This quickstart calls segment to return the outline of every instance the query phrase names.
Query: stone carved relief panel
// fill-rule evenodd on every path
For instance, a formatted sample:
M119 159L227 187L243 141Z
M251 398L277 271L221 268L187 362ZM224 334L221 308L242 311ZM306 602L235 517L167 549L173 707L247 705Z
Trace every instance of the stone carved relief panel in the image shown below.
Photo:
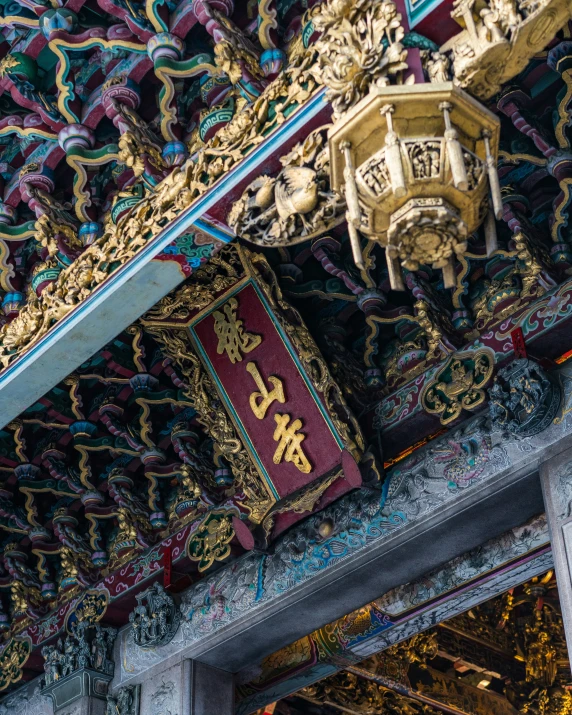
M555 488L555 492L557 499L558 518L561 520L569 519L572 515L572 459L561 466L558 470L554 480Z
M319 514L311 517L279 539L272 555L250 553L192 587L183 595L181 628L169 646L143 654L130 639L122 640L122 680L141 673L167 656L181 651L238 621L247 614L251 618L256 610L298 587L316 575L374 545L443 508L484 483L503 478L513 471L534 471L545 457L546 450L572 433L572 368L564 366L558 371L563 390L563 397L559 415L542 433L521 439L492 429L487 415L477 416L416 452L389 471L382 494L363 490L345 496ZM326 519L330 523L330 535L321 537L320 526Z
M465 554L450 561L444 566L433 570L419 579L393 589L375 602L377 607L393 619L408 611L415 609L428 601L436 598L492 571L502 564L512 561L536 548L544 546L549 542L546 515L542 514L521 525Z
M152 710L158 715L178 715L177 698L177 692L175 684L173 681L162 681L159 686L152 695L150 699L154 709Z
M107 701L105 715L139 715L140 695L140 685L129 685L118 689L114 694L107 694Z
M44 696L40 693L39 684L38 685L26 686L15 693L7 697L0 705L0 715L53 715L53 708L51 698Z
M141 692L140 715L181 715L182 671L179 664L150 679L143 682Z

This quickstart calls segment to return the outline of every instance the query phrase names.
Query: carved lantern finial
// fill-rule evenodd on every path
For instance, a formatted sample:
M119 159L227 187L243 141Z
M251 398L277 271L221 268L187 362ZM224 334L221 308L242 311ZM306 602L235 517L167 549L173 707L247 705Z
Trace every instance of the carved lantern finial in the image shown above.
M359 232L385 246L392 288L403 290L400 265L412 271L424 263L442 269L446 288L454 285L454 257L466 252L468 236L479 227L491 210L498 219L503 213L496 166L500 126L497 118L472 98L449 82L433 84L374 87L357 105L345 112L329 131L332 190L346 193L348 225L355 263L363 267ZM487 249L490 253L497 247L493 221L488 221Z

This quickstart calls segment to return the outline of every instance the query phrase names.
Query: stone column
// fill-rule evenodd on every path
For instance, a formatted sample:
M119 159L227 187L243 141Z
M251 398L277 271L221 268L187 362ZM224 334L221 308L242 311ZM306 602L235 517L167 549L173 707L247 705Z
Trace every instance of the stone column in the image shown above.
M550 533L559 596L562 612L568 651L572 654L572 449L569 449L543 463L540 467L540 473L545 506Z
M73 704L54 710L54 715L105 715L106 711L106 703L103 701L89 696L85 696L74 702Z
M204 664L196 661L186 660L183 664L183 700L182 715L230 715L234 715L234 678L233 674Z
M108 686L111 676L99 673L90 669L78 669L71 674L60 679L42 691L43 695L50 695L53 702L53 709L54 715L105 715L106 711Z

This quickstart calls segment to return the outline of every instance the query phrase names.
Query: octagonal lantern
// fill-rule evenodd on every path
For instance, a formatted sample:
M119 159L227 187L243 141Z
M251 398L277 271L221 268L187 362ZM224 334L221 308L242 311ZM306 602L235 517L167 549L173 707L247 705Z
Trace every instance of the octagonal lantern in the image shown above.
M377 87L333 125L329 132L332 188L345 193L348 207L347 218L355 261L359 268L363 266L358 232L385 245L391 283L394 289L403 289L400 265L412 271L424 264L443 269L445 287L453 287L455 278L454 258L467 250L467 238L486 220L487 252L492 252L496 247L494 216L502 216L502 204L496 166L498 152L500 125L498 118L465 92L448 82L442 83Z

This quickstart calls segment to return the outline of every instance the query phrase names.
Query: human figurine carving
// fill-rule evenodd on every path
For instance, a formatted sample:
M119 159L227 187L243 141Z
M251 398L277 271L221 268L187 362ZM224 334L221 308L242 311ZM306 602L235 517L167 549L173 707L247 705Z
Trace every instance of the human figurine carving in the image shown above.
M561 396L560 388L538 364L528 359L524 358L514 361L499 371L489 392L489 410L493 426L505 433L520 437L531 436L540 432L551 424L559 409Z
M180 612L171 595L167 593L159 583L155 583L154 585L136 597L138 604L130 615L129 619L131 623L134 642L142 648L152 648L164 645L171 641L179 626L181 617Z
M59 680L68 676L81 669L91 669L112 676L114 669L114 663L112 659L113 644L117 633L117 629L86 621L81 621L75 623L65 640L59 639L55 645L46 646L41 650L44 658L44 668L43 689L55 684Z
M128 686L121 688L113 695L107 695L107 701L105 715L138 715L139 709L139 690L140 686L136 685L134 686Z

